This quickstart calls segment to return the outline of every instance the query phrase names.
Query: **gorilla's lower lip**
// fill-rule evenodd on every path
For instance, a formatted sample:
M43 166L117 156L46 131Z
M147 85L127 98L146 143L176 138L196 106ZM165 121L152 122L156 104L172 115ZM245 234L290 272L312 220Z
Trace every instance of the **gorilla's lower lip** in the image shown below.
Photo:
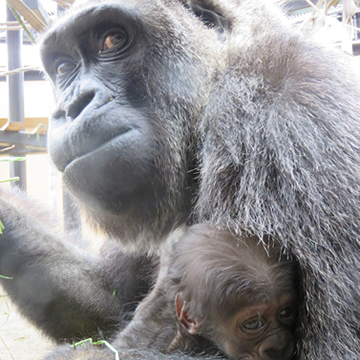
M98 147L86 153L79 156L77 156L66 165L65 166L63 170L63 174L65 172L69 166L74 165L78 162L84 159L91 157L96 154L104 151L108 148L112 146L114 143L119 142L120 138L121 138L132 132L137 130L136 128L128 127L130 128L126 128L116 136L114 137L108 141L102 144Z

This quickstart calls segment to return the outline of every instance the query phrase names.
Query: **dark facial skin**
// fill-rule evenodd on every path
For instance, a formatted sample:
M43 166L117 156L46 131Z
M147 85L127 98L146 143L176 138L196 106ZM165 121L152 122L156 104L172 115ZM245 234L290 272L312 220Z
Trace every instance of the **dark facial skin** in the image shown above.
M288 360L292 359L295 351L295 343L294 334L296 322L297 306L297 296L295 292L276 297L273 301L264 303L257 303L249 305L242 305L234 315L227 317L223 314L217 314L216 319L223 318L225 320L203 323L199 318L191 319L188 315L180 294L178 294L175 301L178 320L185 329L192 335L201 334L210 340L232 359L241 360Z
M264 303L257 303L249 305L242 305L236 313L229 317L225 317L224 314L218 314L212 323L203 324L201 320L197 319L191 319L188 315L185 309L185 303L181 300L181 296L179 293L175 299L178 320L187 331L192 335L201 334L211 340L226 354L232 359L241 360L288 360L293 359L295 348L295 342L293 334L295 330L297 309L297 295L294 293L278 296L271 301ZM221 322L215 319L221 319Z
M219 331L223 340L219 347L232 358L242 360L283 360L292 358L295 350L295 343L293 335L296 319L296 307L297 299L295 294L281 296L270 303L263 303L251 305L240 309L238 313L219 327Z

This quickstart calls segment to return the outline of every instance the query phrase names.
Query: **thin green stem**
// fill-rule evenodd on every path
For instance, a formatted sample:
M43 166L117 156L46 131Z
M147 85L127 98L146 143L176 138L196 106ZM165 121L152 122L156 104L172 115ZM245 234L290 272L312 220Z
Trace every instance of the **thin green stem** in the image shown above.
M74 344L71 346L75 349L77 346L82 345L88 342L90 342L91 345L104 345L108 347L111 351L115 353L115 360L120 360L119 354L118 352L111 344L104 340L102 340L95 342L90 338L85 340L84 340Z

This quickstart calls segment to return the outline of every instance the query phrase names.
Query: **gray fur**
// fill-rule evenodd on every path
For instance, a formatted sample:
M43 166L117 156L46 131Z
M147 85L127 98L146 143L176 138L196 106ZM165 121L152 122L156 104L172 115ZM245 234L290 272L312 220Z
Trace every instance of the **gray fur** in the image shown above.
M6 290L23 315L47 335L59 342L79 340L85 337L97 338L100 332L102 337L109 336L126 325L138 302L145 296L153 281L152 274L157 263L155 257L127 255L117 243L109 243L103 246L100 254L90 253L76 246L77 232L64 237L56 223L52 221L49 212L43 211L35 201L26 198L25 194L15 190L7 191L0 189L0 217L5 227L3 234L0 234L0 274L13 279L0 278L2 287Z
M85 195L87 210L111 236L117 237L134 250L136 243L143 252L156 249L172 230L182 223L197 221L233 228L240 234L244 230L260 237L270 235L282 242L284 251L294 255L300 263L302 279L298 358L302 360L360 360L360 293L359 280L360 258L360 203L359 80L347 57L340 53L324 48L291 27L277 5L269 0L186 0L112 1L142 10L152 31L147 33L154 56L134 63L146 84L145 93L151 121L159 150L152 163L158 171L150 181L154 185L155 211L146 212L146 207L122 217L91 209L92 197ZM0 216L6 227L0 246L5 257L0 253L0 273L4 271L3 259L14 266L35 265L37 278L41 284L43 274L54 274L48 271L59 250L61 255L57 261L64 274L68 264L76 264L73 273L87 274L75 288L53 275L48 283L52 291L70 292L65 302L71 304L77 288L89 288L89 295L97 293L98 281L88 274L98 274L99 269L106 269L101 260L95 267L83 260L77 261L60 238L49 234L51 230L26 212L27 204L19 215L11 200L1 201ZM225 18L228 26L221 30L206 27L182 5L197 5L197 2ZM32 303L18 290L12 292L8 290L27 316L31 316ZM61 350L50 359L85 358L82 349L66 354ZM86 298L77 303L84 322L91 320ZM105 316L118 314L123 304L118 303L114 306L106 306ZM117 281L112 274L110 284L122 282L124 269L111 266L110 271L119 271ZM93 295L93 308L102 319L102 301ZM85 185L93 179L86 174L78 182ZM148 359L156 354L142 350L140 355ZM50 327L55 328L54 318L47 317ZM98 187L111 184L112 176ZM95 130L101 131L100 123L94 123ZM105 298L111 295L108 288L103 294ZM44 327L44 322L34 319L39 326ZM158 58L160 67L150 61ZM14 252L9 244L23 251ZM70 315L68 327L73 325Z
M202 181L197 208L200 219L206 219L213 224L230 224L239 230L245 229L257 235L270 234L280 239L286 250L294 254L301 264L303 275L304 300L302 310L301 340L299 344L300 359L358 359L360 355L359 329L360 299L359 285L360 269L359 215L360 185L359 121L360 107L357 98L359 91L359 81L344 56L307 41L276 16L265 18L267 11L262 14L261 39L249 32L240 35L243 25L239 24L239 34L228 54L229 66L219 77L217 86L205 112L202 124L201 176ZM244 1L242 13L251 13L257 5ZM252 30L252 17L241 17L240 21L246 22ZM243 38L251 44L243 43Z

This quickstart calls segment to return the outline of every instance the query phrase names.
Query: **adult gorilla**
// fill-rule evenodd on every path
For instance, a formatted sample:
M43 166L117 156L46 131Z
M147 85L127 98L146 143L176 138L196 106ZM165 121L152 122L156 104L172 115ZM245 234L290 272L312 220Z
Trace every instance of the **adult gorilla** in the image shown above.
M52 159L64 175L64 181L95 225L123 244L128 252L106 248L99 257L89 256L51 232L52 228L22 195L1 192L0 217L6 227L0 245L0 274L14 277L1 282L24 314L51 336L57 339L91 336L98 329L111 332L116 324L121 328L121 315L129 310L125 306L150 285L141 279L150 261L145 254L156 251L168 239L173 240L183 225L197 221L249 231L261 237L266 234L279 238L285 250L295 255L301 265L303 297L300 313L298 355L299 359L359 359L360 288L359 283L360 255L360 125L358 119L360 86L344 57L313 43L292 29L277 6L268 0L120 0L87 3L73 10L48 32L42 43L42 56L45 68L54 85L58 106L52 117L49 142ZM113 352L95 347L78 347L76 351L65 346L56 351L49 359L113 359ZM120 357L166 358L148 350L142 355L120 350Z

